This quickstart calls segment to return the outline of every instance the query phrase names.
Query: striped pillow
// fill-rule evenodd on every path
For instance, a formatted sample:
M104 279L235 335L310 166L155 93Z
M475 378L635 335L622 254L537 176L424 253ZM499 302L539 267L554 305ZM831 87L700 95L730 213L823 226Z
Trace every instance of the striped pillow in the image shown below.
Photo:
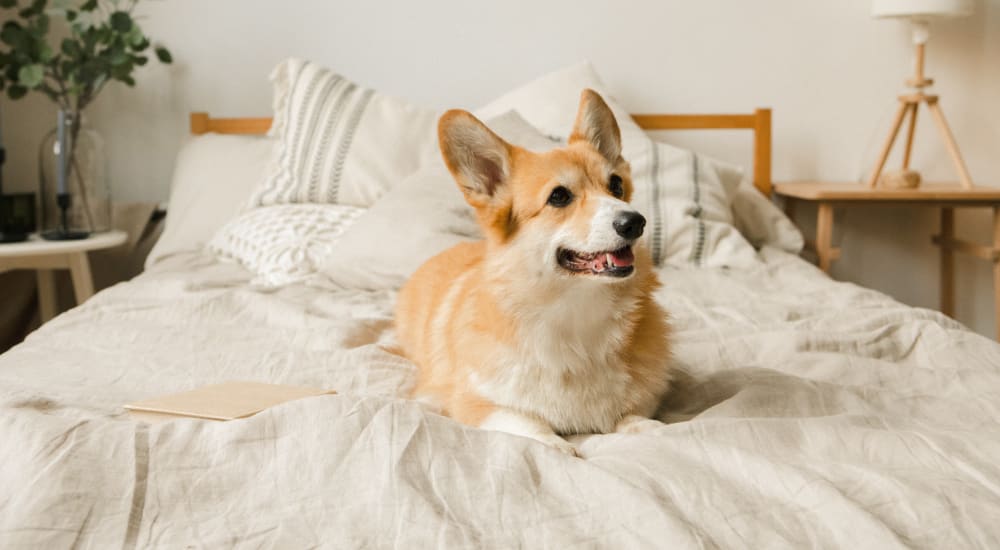
M756 262L756 252L735 227L730 204L744 175L740 168L696 153L647 138L647 145L629 157L635 191L632 202L647 219L646 237L656 264L710 266L745 266Z
M419 167L420 159L436 148L436 113L363 87L317 64L294 58L279 64L271 76L274 87L274 121L270 132L279 143L270 173L252 197L251 206L291 203L332 203L368 207L389 188Z

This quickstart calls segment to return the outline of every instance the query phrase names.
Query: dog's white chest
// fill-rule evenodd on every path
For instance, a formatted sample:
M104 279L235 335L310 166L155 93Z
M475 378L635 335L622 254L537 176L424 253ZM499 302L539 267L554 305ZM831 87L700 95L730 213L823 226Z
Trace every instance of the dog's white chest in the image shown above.
M475 386L484 396L497 403L520 411L533 413L546 421L559 433L610 432L627 411L632 380L621 360L621 352L625 338L625 329L621 311L610 308L598 301L584 299L548 307L527 315L516 345L502 351L495 377L476 381Z

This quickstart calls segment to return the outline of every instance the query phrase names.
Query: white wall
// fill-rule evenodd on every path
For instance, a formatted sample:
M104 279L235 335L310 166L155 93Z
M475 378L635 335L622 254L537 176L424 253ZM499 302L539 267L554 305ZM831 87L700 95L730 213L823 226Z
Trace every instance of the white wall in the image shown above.
M761 105L774 108L774 177L779 180L799 179L854 180L867 170L894 108L894 99L910 69L911 54L906 26L898 22L873 20L868 16L869 0L658 0L609 2L564 0L488 2L451 0L373 1L174 0L142 4L146 31L172 48L175 66L145 68L134 91L121 86L109 88L88 115L110 141L114 193L119 199L165 199L173 158L186 133L186 113L203 109L219 115L267 115L270 101L266 74L283 57L295 55L322 61L362 83L436 107L474 107L532 77L584 58L591 59L624 104L636 111L691 112L749 111ZM973 176L982 184L1000 185L1000 6L996 0L979 0L975 17L934 24L927 64ZM898 209L851 209L837 235L845 254L834 266L833 277L877 288L915 306L937 306L937 254L928 241L937 224L936 212ZM32 187L36 181L34 157L38 140L54 119L50 108L39 98L14 104L4 101L6 136L13 157L8 175L13 187ZM957 317L984 334L993 334L990 268L979 260L959 259ZM951 167L924 112L915 150L916 165L931 180L952 179ZM670 135L670 139L734 160L748 161L748 139L738 134L720 136L701 133ZM986 240L990 230L987 216L972 211L959 213L959 234Z

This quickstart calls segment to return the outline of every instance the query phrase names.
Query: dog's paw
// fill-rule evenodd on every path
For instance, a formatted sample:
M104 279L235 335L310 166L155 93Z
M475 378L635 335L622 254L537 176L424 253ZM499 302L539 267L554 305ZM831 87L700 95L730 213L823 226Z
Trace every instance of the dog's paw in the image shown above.
M533 437L538 441L556 449L568 455L575 457L580 457L579 451L577 449L574 445L565 439L555 434L541 434Z
M618 422L615 428L615 433L628 434L636 434L649 432L665 425L662 422L638 415L628 415Z

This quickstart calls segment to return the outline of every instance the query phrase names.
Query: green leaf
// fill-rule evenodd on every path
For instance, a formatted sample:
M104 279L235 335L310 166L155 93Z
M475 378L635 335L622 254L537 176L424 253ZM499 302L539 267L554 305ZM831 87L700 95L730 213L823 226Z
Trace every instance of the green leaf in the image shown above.
M0 30L0 41L13 47L14 50L26 49L24 46L26 42L24 29L18 23L11 21L7 21Z
M19 16L25 19L31 18L43 13L47 3L47 0L33 0L29 6L19 12Z
M19 99L27 94L28 89L20 85L16 84L12 84L7 90L8 97L12 100L15 100Z
M77 12L73 10L67 10L65 13L65 17L69 22L73 22L77 17Z
M133 25L132 18L127 12L121 11L112 12L110 19L111 28L120 33L127 33L132 29Z
M87 12L91 12L95 10L98 6L98 0L87 0L84 4L80 6L80 10Z
M0 0L0 8L11 8L16 7L18 1L14 0Z
M144 66L148 62L148 58L144 56L132 56L131 59L134 64L140 66Z
M116 65L112 65L110 68L111 75L116 79L123 81L130 76L134 69L134 66L129 58L124 62Z
M110 43L113 37L113 33L110 27L106 25L102 25L96 29L96 34L98 42L102 44L106 44Z
M48 15L42 14L36 18L33 26L36 36L41 39L48 33L49 29L49 25L50 21Z
M66 55L72 58L80 57L82 50L80 45L78 41L70 38L65 38L61 43L61 51Z
M156 46L155 51L156 55L159 61L165 64L170 64L173 60L171 53L165 47L161 46Z
M83 50L89 52L93 52L97 42L97 33L95 29L91 28L82 31L83 43Z
M130 60L130 56L125 52L124 48L119 49L115 48L117 49L112 50L109 57L109 61L112 66L120 65Z
M125 42L131 46L134 46L141 43L145 38L140 27L138 25L134 25L124 36Z
M29 88L34 88L41 84L44 78L44 67L40 64L35 64L22 67L18 74L18 82L23 86Z
M53 59L54 53L51 47L48 43L42 42L40 45L39 56L39 60L43 63L47 63Z

